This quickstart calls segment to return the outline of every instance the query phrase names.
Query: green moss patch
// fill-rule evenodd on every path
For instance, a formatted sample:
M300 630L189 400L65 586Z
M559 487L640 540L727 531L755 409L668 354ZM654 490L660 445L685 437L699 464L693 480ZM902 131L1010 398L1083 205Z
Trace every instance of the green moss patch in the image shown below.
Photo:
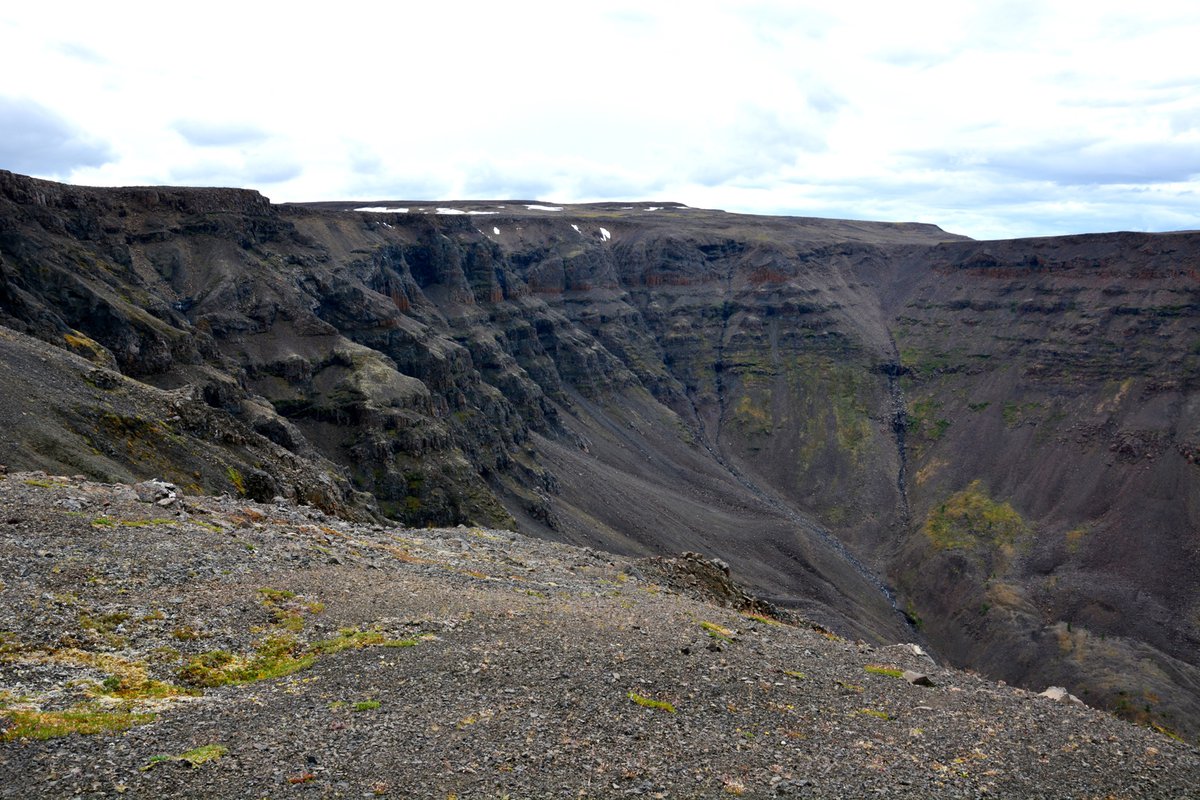
M201 746L175 756L163 755L152 756L141 771L147 771L160 764L174 762L186 762L194 768L198 768L204 764L217 760L228 753L228 748L220 744L211 744Z
M903 670L896 668L873 664L864 666L864 670L871 674L895 678L899 678L903 676Z
M66 736L74 734L88 735L111 731L123 731L135 725L148 723L156 717L152 714L140 714L105 710L100 708L84 706L65 711L42 711L11 709L0 711L0 720L8 721L8 726L0 736L0 741L26 740L41 740Z
M378 631L361 631L356 628L341 629L338 636L305 645L289 632L274 634L261 641L252 656L239 656L224 650L210 651L191 658L178 673L178 680L188 686L211 688L233 684L243 684L285 676L310 667L317 658L346 650L373 647L397 648L415 646L423 637L393 639Z
M666 711L673 714L676 713L676 709L671 703L652 699L631 691L627 695L630 700L636 704L643 707L648 708Z

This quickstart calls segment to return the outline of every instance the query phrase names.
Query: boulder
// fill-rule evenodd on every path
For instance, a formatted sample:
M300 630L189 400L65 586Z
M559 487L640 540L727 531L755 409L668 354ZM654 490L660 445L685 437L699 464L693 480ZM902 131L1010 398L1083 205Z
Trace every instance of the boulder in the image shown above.
M158 503L162 506L161 500L174 501L178 495L178 486L158 479L153 479L135 484L133 488L139 501L149 503Z
M1069 703L1084 705L1082 701L1077 697L1069 693L1065 688L1052 685L1038 695L1058 702Z
M911 670L904 670L902 676L908 683L919 686L933 687L935 684L926 674Z

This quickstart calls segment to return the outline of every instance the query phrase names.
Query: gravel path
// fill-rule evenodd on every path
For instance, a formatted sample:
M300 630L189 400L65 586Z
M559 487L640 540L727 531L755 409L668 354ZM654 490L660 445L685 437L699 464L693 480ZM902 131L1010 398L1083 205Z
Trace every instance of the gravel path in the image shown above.
M32 473L0 477L0 797L479 797L1065 797L1200 797L1200 751L1155 731L1136 727L1084 706L1061 703L935 665L906 645L873 649L795 621L790 625L696 600L653 581L652 565L498 532L475 529L413 530L347 524L301 506L255 504L231 498L171 497L169 488L112 486ZM126 729L33 739L63 720L130 724ZM915 686L896 674L904 669L925 673L935 685Z

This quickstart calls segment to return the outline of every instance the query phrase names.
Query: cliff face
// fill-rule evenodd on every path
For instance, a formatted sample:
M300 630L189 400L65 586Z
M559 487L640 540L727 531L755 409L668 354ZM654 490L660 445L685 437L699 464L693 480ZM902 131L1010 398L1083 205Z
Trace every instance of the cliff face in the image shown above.
M230 190L75 189L0 172L0 319L8 348L56 365L57 387L3 448L10 464L109 477L165 477L195 491L292 495L355 516L384 514L412 524L505 524L558 540L640 555L692 549L719 556L762 592L852 636L891 640L920 636L957 663L1025 684L1062 683L1087 700L1186 731L1200 708L1200 518L1200 353L1196 311L1200 234L1091 236L1009 242L971 242L930 226L753 217L667 206L589 205L550 211L520 203L452 204L455 215L412 203L407 213L358 213L350 203L274 206L255 193ZM145 424L105 429L104 414L118 401ZM213 422L181 425L173 401Z

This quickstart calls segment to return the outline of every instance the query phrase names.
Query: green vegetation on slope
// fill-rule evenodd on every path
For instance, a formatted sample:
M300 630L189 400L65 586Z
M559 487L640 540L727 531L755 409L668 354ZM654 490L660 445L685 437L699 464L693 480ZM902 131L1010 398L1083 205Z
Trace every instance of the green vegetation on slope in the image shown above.
M975 549L981 546L1009 551L1013 549L1017 541L1029 533L1030 529L1019 513L1007 502L1000 503L990 498L982 486L981 481L976 480L930 511L921 530L934 546L941 550L960 549Z

